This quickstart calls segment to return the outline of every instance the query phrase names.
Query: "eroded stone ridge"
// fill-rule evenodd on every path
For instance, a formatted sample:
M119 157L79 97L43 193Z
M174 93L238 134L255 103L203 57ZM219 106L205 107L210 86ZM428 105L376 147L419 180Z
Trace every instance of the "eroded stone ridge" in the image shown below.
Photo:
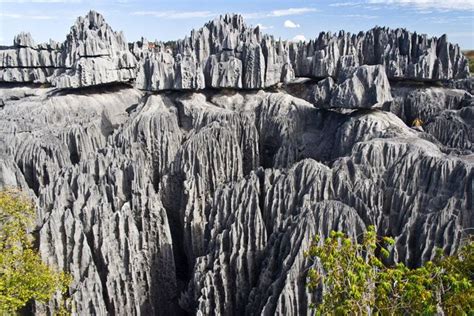
M359 67L346 69L344 75L341 74L336 82L330 77L320 81L315 85L310 93L310 101L318 107L327 108L364 108L381 107L392 100L391 89L384 67L381 65L369 66L365 65Z
M317 39L298 43L276 40L271 36L262 34L259 27L246 26L241 15L224 15L191 32L190 36L174 42L149 42L145 39L128 45L122 33L114 32L99 13L91 11L84 17L78 18L64 43L35 44L30 35L23 33L15 37L13 46L0 48L0 82L47 83L60 88L78 88L116 82L132 82L136 88L150 91L171 90L195 90L208 88L259 89L290 81L296 77L337 78L350 68L366 65L383 65L388 79L406 79L427 81L469 78L468 61L461 52L459 46L449 43L445 35L439 38L431 38L401 29L375 28L364 33L352 34L341 31L339 34L321 33Z
M47 83L60 88L77 88L98 85L115 82L126 82L135 77L136 59L128 49L128 45L122 33L114 32L99 13L91 11L84 17L79 17L67 37L66 41L61 44L53 43L36 45L29 33L23 33L14 38L14 46L0 49L0 80L4 82Z
M430 38L424 34L412 33L404 29L393 29L377 27L365 32L354 34L342 31L338 34L326 33L320 33L317 39L301 44L296 45L292 60L296 76L323 77L337 77L340 71L343 71L349 67L380 64L385 66L388 77L392 79L437 80L460 79L469 77L468 59L461 52L459 46L449 43L446 35Z
M0 97L5 104L0 110L0 186L17 186L30 193L37 205L37 222L40 253L47 262L74 275L70 291L78 315L175 315L184 312L207 315L299 315L307 313L309 304L319 299L305 287L306 273L312 264L303 254L315 233L325 237L332 230L342 230L354 237L360 235L368 225L376 225L379 234L394 236L396 243L389 259L415 265L433 258L436 246L451 252L456 249L466 229L472 227L473 127L472 96L467 92L455 89L393 86L393 101L387 101L381 109L368 108L339 111L323 109L285 92L209 90L198 93L174 93L152 94L132 88L104 88L97 92L79 93L58 93L56 89L0 88ZM406 124L414 115L426 121L424 132L409 128ZM35 306L36 314L46 314L53 303Z

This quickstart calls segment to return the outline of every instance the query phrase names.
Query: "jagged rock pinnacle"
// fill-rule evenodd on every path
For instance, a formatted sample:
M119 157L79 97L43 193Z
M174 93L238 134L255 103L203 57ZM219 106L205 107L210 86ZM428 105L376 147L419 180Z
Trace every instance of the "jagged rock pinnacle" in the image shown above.
M133 82L137 88L154 91L214 88L259 89L290 81L296 77L337 78L344 68L365 65L383 65L389 79L432 80L460 79L469 77L468 62L457 45L450 44L444 35L438 39L411 33L404 29L392 29L378 27L356 36L342 31L337 34L321 33L317 39L302 43L292 43L274 40L272 36L262 35L258 27L253 28L246 25L241 15L225 14L205 24L203 28L191 32L191 36L175 42L172 50L165 48L163 43L151 46L146 43L135 44L131 50L122 33L114 32L102 15L91 10L85 17L79 17L63 45L54 47L43 45L38 49L30 35L22 33L15 38L13 47L0 50L0 82L26 82L49 83L59 88L77 88L116 82Z

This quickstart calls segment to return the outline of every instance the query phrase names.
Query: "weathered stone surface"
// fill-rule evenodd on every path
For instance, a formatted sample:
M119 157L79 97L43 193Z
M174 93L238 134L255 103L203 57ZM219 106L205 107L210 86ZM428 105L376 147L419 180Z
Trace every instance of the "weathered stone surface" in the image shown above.
M392 100L390 89L390 85L383 66L379 65L375 66L363 66L359 67L345 80L334 89L330 102L331 107L354 108L381 107L383 104Z
M466 77L464 56L444 38L431 39L401 30L375 29L357 36L342 32L338 36L322 33L317 40L306 43L287 43L262 34L259 29L246 26L241 16L225 15L205 25L183 40L151 46L145 39L128 47L121 33L114 33L99 14L92 12L77 21L64 44L37 45L26 33L15 38L14 47L0 49L0 81L52 83L57 88L0 87L0 187L17 186L31 194L37 206L36 219L40 253L45 261L73 274L75 280L69 289L77 315L181 315L306 315L309 304L318 302L318 293L309 293L305 285L307 269L312 265L303 254L315 233L325 237L333 229L346 231L352 237L358 236L370 225L375 225L379 234L393 236L396 242L389 259L415 266L432 258L436 246L453 253L467 228L474 226L472 191L473 175L474 107L467 80L448 81L438 86L389 81L395 78L434 80ZM49 314L55 299L47 304L34 303L35 314ZM102 84L127 81L135 78L135 87ZM419 130L409 127L416 117L425 122ZM87 86L93 89L64 90Z
M366 64L371 65L380 64L384 65L389 78L394 79L435 80L460 79L469 77L468 59L462 55L459 45L454 45L448 42L446 35L436 38L429 38L425 35L410 32L404 29L393 29L377 27L364 33L353 34L342 31L337 34L325 33L320 33L317 39L304 43L294 43L292 47L292 53L295 57L291 60L296 76L337 77L340 71L344 71L348 67L353 67Z
M302 256L314 234L326 235L331 229L343 229L353 237L374 223L380 234L395 236L396 242L391 258L414 265L431 258L435 246L454 252L464 228L472 226L471 183L473 162L471 157L458 153L444 154L440 143L432 142L391 113L378 110L355 110L346 114L315 108L312 104L282 92L217 92L160 94L152 95L130 88L110 88L79 94L59 93L53 89L0 88L4 106L0 111L0 186L17 185L31 192L38 206L37 219L41 254L46 261L72 273L75 279L70 290L78 314L174 314L186 311L198 314L305 314L310 303L317 302L317 295L306 292L304 271L312 264ZM451 113L472 127L472 107L455 105L468 97L465 92L432 88L431 92L411 90L417 103L431 102L424 96L432 93L437 100L444 91L446 98L436 119L454 129L458 126L443 118ZM452 137L445 141L435 132L446 126L434 122L426 126L426 130L443 142L458 146L467 136ZM46 312L49 306L36 304L36 313Z
M135 87L150 91L173 90L196 90L208 88L259 89L289 82L296 77L333 78L347 77L353 68L365 65L384 65L388 79L432 81L469 78L468 60L462 54L458 46L447 42L446 36L431 38L401 29L374 28L365 33L351 34L342 31L338 34L321 33L317 39L304 43L294 43L275 39L271 36L262 34L259 27L246 26L241 15L223 15L206 24L183 39L172 42L149 42L143 38L138 42L128 45L122 33L114 32L99 13L91 11L84 17L79 17L63 43L36 44L28 33L19 34L14 40L13 47L0 47L0 82L47 83L60 88L80 88L116 82L135 82Z
M54 43L36 45L34 41L29 33L21 33L15 37L13 42L14 46L0 49L0 81L7 82L24 82L28 83L37 82L44 83L49 82L49 77L53 74L55 69L61 67L61 45Z
M386 103L392 101L391 88L383 66L379 65L371 66L364 65L356 68L348 69L344 76L340 76L339 80L335 83L333 79L330 77L320 81L312 87L306 98L318 107L325 108L345 108L349 109L360 108L377 108L381 107Z
M50 83L59 88L75 88L99 85L114 82L127 82L135 77L136 59L128 49L128 45L122 33L115 33L99 13L91 11L84 17L78 18L67 37L66 41L61 44L53 43L36 45L29 33L22 33L14 38L14 46L4 49L0 49L0 80L4 82Z
M126 82L135 78L135 72L136 62L135 58L128 48L128 45L124 37L123 33L114 32L110 26L106 23L102 15L94 11L90 11L87 16L78 18L75 24L72 28L64 44L64 49L62 53L62 58L63 66L69 70L57 76L53 79L53 85L59 88L77 88L104 84L114 82Z
M173 89L233 88L238 89L256 89L268 87L292 79L294 75L289 58L289 50L288 43L276 41L270 36L262 35L258 27L254 28L245 25L242 17L238 15L224 15L206 24L203 28L191 32L190 37L177 41L172 44L154 43L152 48L146 49L146 39L134 44L133 52L141 61L140 69L137 78L137 86L141 88L149 87L150 90ZM175 74L177 66L183 68L184 75L179 76Z
M439 141L448 148L463 150L466 154L473 151L474 129L471 113L474 105L472 95L464 90L442 88L438 87L412 87L403 85L393 87L392 92L394 96L393 102L386 103L383 109L393 112L403 120L410 126L415 119L420 119L424 122L423 127L424 131L432 135Z

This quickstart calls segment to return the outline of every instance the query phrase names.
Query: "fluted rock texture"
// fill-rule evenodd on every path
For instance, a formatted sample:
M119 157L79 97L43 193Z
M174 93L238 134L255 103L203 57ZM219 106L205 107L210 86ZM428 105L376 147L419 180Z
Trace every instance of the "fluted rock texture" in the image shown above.
M321 107L342 108L364 108L381 107L388 102L393 101L391 93L390 84L383 66L379 65L371 66L365 65L355 68L346 70L345 75L340 77L339 82L336 82L330 77L320 81L316 84L310 93L310 101L316 105Z
M65 42L60 44L52 42L48 44L36 45L29 33L23 33L14 38L13 47L0 49L0 81L7 82L17 82L48 83L60 88L75 88L91 86L115 82L125 82L135 78L136 59L129 50L128 45L122 33L115 33L99 13L91 11L84 17L79 17L69 33Z
M445 34L439 38L430 38L400 29L375 28L365 33L351 34L342 31L338 34L321 33L317 39L298 43L276 40L271 36L262 34L259 27L247 26L240 15L224 15L191 32L190 36L174 42L149 42L145 39L128 45L122 33L114 32L99 13L91 11L84 17L78 18L64 42L36 45L29 34L23 33L15 37L12 47L0 47L0 81L46 83L61 88L78 88L117 82L132 82L136 88L150 91L173 90L195 90L208 88L259 89L290 81L296 77L337 78L347 75L347 71L355 67L366 65L383 65L388 79L443 80L469 78L468 60L461 52L459 47L448 42Z
M465 78L469 75L468 60L462 54L459 47L448 42L446 35L436 38L429 38L425 35L410 32L404 29L393 29L376 27L364 33L353 34L342 31L338 34L320 33L318 38L307 43L296 45L292 50L291 55L295 56L292 60L296 76L335 77L342 71L348 68L366 64L370 65L381 64L385 66L388 77L392 79L440 80Z
M429 40L422 36L379 28L357 35L320 36L318 40L300 44L278 41L244 25L242 17L226 15L209 23L184 40L150 47L146 40L127 46L121 34L112 31L100 15L93 12L77 21L65 43L55 46L36 45L28 34L15 38L15 47L0 51L3 62L18 62L13 67L1 67L3 82L49 82L57 87L0 85L0 187L17 186L30 193L37 206L36 227L40 253L46 262L72 274L74 280L69 290L75 315L308 315L310 303L318 303L318 293L307 292L306 272L311 265L303 254L315 234L325 236L332 230L342 230L356 239L369 225L376 225L378 234L393 236L396 241L389 260L416 266L432 258L437 246L449 253L455 251L468 228L474 225L473 179L474 103L469 89L470 79L452 79L469 75L460 68L464 57L442 38ZM32 308L36 314L48 314L54 305L54 300L46 304L35 303ZM425 79L451 78L445 86L426 83ZM409 128L415 118L423 121L422 129ZM116 84L130 79L135 77L135 86ZM396 76L421 82L392 81ZM393 45L380 52L381 43ZM87 86L91 89L57 89ZM44 66L53 55L56 61ZM313 79L293 78L303 75Z
M225 15L208 23L202 28L196 31L192 31L190 36L169 45L162 43L153 43L154 48L147 47L148 43L143 38L141 42L135 44L133 51L141 62L137 76L137 87L144 90L187 89L220 88L255 89L271 86L281 82L286 82L294 77L289 55L289 43L274 40L271 36L261 34L260 29L246 26L241 16L235 15Z

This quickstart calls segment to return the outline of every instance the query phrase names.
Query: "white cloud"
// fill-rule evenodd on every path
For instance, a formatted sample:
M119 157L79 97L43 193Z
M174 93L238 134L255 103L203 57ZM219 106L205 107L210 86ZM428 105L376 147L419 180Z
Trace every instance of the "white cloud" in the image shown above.
M287 28L299 28L300 26L301 25L297 24L290 20L286 20L284 23L284 27Z
M337 2L339 3L335 3L329 4L329 6L334 7L344 7L353 6L357 6L363 4L360 2Z
M367 2L372 4L376 4L393 5L414 7L418 9L424 9L451 10L474 10L474 0L368 0Z
M344 15L340 15L341 17L352 18L370 19L374 19L379 18L379 16L373 15L355 14L348 14Z
M292 40L292 41L297 42L304 41L302 42L306 41L306 39L304 35L296 35Z
M312 12L317 12L318 10L314 8L304 7L300 8L292 8L280 10L275 10L271 11L270 16L280 17L285 16L299 15Z
M78 3L83 2L80 0L0 0L0 3Z
M265 18L274 17L278 17L293 16L306 14L307 13L316 12L320 11L315 8L306 7L302 7L300 8L290 8L286 9L274 10L267 12L253 12L243 13L244 18L248 19Z
M216 14L210 11L137 11L132 13L132 15L143 16L151 16L161 18L176 19L199 18L203 18L212 17L216 15Z
M0 17L5 18L15 19L32 20L49 20L54 19L56 18L52 16L42 15L30 15L14 13L6 13L0 12Z
M259 30L265 30L272 29L275 27L271 26L266 26L260 23L259 23L255 26L257 26L261 29Z

